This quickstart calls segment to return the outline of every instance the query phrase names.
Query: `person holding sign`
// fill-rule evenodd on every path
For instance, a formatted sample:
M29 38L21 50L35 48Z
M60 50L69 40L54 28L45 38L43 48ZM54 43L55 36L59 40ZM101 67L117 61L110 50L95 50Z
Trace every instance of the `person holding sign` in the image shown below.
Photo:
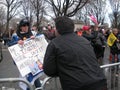
M16 45L17 43L21 45L24 45L24 41L28 39L31 38L31 39L34 39L35 38L35 36L34 37L30 29L29 25L30 26L29 21L27 19L22 19L20 22L18 26L18 29L17 32L16 32L19 39L18 39L18 41L16 41ZM27 75L26 78L30 83L34 77L34 75L32 74L32 72ZM35 87L37 88L37 87L41 87L41 84L40 82L39 79L37 79L35 80L34 85L35 85ZM34 69L34 71L37 70L37 68ZM26 90L30 90L28 88ZM38 67L38 65L35 66L35 67L37 66ZM14 44L15 44L15 43ZM12 45L12 44L11 45ZM32 64L31 65L32 65ZM24 88L24 87L23 87ZM24 89L25 90L25 89Z
M118 57L120 54L118 51L119 51L117 45L118 43L119 45L119 39L117 38L120 38L120 36L118 36L119 34L118 35L118 30L119 29L115 28L111 31L113 32L108 36L107 43L109 45L110 49L110 55L112 58L111 62L113 63L118 62L118 58L120 61L120 57Z
M65 16L61 17L57 17L55 20L56 29L55 34L56 32L56 38L51 41L48 45L44 59L43 65L43 69L45 73L49 76L54 77L58 76L60 79L60 80L62 87L63 90L107 90L106 78L105 77L102 70L99 65L96 58L95 54L91 45L89 41L83 37L80 37L74 33L74 25L73 21L69 18Z

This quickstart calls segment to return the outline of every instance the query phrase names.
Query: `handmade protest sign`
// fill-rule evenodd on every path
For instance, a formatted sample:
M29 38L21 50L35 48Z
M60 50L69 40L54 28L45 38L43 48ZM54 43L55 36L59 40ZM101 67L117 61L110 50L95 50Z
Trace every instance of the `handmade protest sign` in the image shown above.
M19 71L22 76L23 77L30 73L33 73L31 74L35 75L43 71L42 66L45 52L48 44L46 40L45 39L44 35L40 35L38 36L34 39L32 39L24 41L24 44L22 45L17 44L9 47L8 49L14 61L17 66Z

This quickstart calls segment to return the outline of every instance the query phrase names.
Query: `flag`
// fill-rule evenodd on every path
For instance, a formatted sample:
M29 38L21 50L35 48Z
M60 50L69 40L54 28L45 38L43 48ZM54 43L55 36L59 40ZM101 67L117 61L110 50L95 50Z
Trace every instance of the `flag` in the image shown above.
M112 46L117 38L112 32L108 37L107 42L108 45L111 46Z
M91 20L92 21L96 24L98 25L97 19L92 15L90 13L90 16L89 16Z

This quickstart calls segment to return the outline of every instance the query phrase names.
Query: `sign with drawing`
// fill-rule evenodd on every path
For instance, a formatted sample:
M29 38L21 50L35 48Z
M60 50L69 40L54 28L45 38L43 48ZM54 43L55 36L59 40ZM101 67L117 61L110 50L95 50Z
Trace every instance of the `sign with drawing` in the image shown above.
M46 40L45 39L44 35L40 35L38 36L34 39L26 40L23 45L21 45L17 44L9 47L8 49L14 61L18 68L18 69L23 77L28 74L31 73L34 75L35 75L43 71L42 66L43 61L45 52L48 44Z

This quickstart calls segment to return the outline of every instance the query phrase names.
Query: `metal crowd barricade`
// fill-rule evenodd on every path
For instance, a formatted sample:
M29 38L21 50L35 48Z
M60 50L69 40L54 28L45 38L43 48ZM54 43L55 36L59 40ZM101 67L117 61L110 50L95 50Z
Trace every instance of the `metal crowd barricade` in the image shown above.
M54 78L50 77L46 77L43 81L41 87L34 89L37 90L62 90L61 87L59 80L59 78L57 77Z
M62 90L61 87L60 82L59 84L59 79L57 76L56 78L48 77L45 76L45 78L43 80L41 87L37 88L34 89L34 86L28 82L29 81L22 79L24 78L6 78L0 79L0 83L6 83L4 82L11 83L22 82L26 84L30 90L40 90L38 89L44 90ZM119 65L120 67L120 62L118 63L108 64L100 66L102 68L107 79L107 84L108 90L120 90L120 69ZM54 89L53 88L54 86Z
M0 83L8 83L12 84L10 83L22 82L26 84L30 90L33 90L33 86L26 80L22 78L2 78L1 80L0 78ZM10 89L5 89L3 90L8 90ZM2 90L4 89L2 88L0 90L2 89ZM15 88L15 90L16 90L16 89Z
M102 68L107 79L107 84L108 90L120 90L120 66L119 68L120 64L120 63L115 63L111 64L108 64L100 66ZM44 90L61 90L63 89L59 88L60 86L56 83L58 83L58 79L56 78L49 77L45 78L43 82L41 87L39 88L34 89L36 90L40 90L38 89ZM54 86L57 88L55 89L50 89L50 87L47 89L45 89L46 87L47 82L49 85L51 83L50 80L54 79ZM50 86L52 87L53 87L53 85Z
M108 90L120 90L120 62L118 63L116 63L99 66L104 70L104 73L107 79L107 82Z

